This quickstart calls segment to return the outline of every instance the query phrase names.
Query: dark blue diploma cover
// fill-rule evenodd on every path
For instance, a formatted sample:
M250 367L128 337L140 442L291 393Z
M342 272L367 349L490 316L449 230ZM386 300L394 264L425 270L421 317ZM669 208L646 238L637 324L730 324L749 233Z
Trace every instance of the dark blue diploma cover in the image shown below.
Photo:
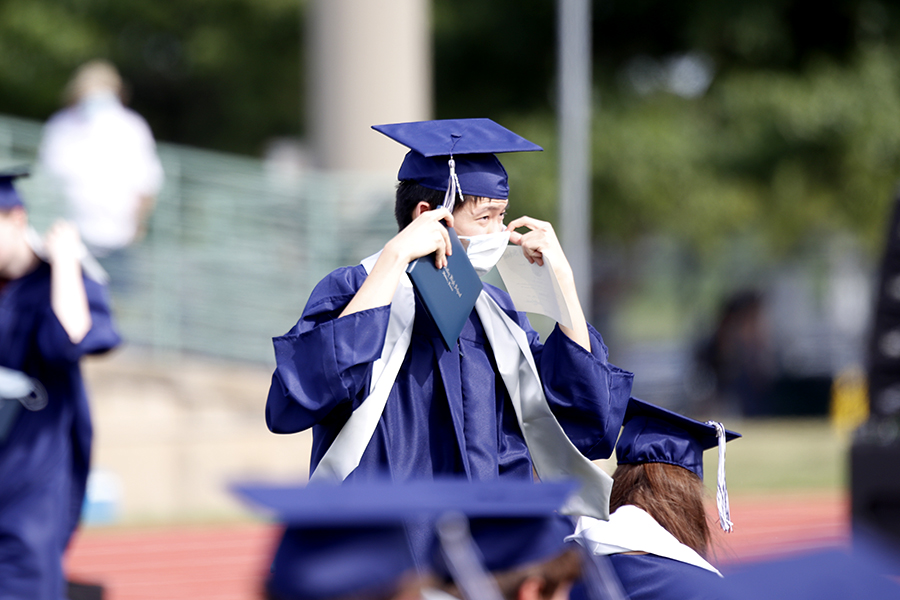
M448 265L442 269L437 269L434 263L434 253L411 262L407 270L416 291L439 330L449 350L454 346L482 290L482 283L467 256L466 251L453 228L448 228L453 253L447 257Z

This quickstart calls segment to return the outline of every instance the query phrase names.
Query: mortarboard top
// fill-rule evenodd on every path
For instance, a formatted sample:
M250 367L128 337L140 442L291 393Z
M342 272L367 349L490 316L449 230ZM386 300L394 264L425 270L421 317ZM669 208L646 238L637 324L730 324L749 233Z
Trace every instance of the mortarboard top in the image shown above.
M509 191L507 173L495 155L499 153L540 151L542 148L487 118L469 119L437 120L378 125L374 125L373 129L410 148L399 170L398 177L399 181L412 180L427 188L443 191L449 189L451 169L448 160L453 157L461 193L469 195L499 199L508 199Z
M685 468L703 478L703 451L718 446L717 430L714 425L698 421L641 400L631 397L624 418L623 427L616 448L616 452L618 464L638 464L656 462L671 464ZM742 436L735 432L724 429L726 442Z
M450 511L460 512L469 517L527 517L546 514L558 508L575 489L576 483L567 481L536 484L528 480L474 482L459 478L440 478L433 480L424 480L395 483L386 480L361 483L348 481L341 485L321 484L306 485L238 484L231 488L239 497L261 509L272 518L291 526L351 526L400 522L411 517L435 516Z
M23 206L23 201L13 185L14 180L20 177L28 176L30 173L28 166L18 166L10 168L0 169L0 210L8 210L18 206Z

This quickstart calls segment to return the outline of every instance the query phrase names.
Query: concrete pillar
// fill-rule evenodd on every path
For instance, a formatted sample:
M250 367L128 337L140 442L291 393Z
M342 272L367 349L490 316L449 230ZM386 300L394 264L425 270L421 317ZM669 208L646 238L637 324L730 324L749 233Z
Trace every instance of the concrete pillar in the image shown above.
M432 70L430 0L309 0L307 11L307 129L317 165L320 169L364 171L397 170L407 149L371 129L373 124L431 119L432 107Z
M591 64L591 5L589 0L557 0L557 9L559 95L558 108L560 139L560 231L563 248L572 267L580 301L587 319L592 320L591 231L591 92L592 87Z

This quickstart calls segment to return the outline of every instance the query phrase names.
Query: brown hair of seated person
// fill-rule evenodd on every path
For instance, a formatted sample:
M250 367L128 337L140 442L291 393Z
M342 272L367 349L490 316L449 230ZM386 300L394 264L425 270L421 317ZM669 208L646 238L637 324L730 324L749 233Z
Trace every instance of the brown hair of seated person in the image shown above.
M509 570L491 573L504 600L551 600L559 591L564 599L569 597L568 592L572 585L581 575L581 555L576 548L569 548L549 560ZM463 598L462 593L451 580L438 586L444 591L458 598Z
M651 515L655 520L678 540L705 557L710 547L711 534L704 503L705 489L701 478L683 467L655 462L639 464L623 464L618 466L613 477L614 481L610 498L610 513L625 505L634 505Z

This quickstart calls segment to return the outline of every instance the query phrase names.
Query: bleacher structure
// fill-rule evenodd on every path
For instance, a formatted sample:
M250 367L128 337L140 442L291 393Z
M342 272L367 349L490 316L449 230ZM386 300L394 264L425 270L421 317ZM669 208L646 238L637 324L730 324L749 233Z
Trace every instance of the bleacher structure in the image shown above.
M126 272L110 267L112 303L126 342L166 353L196 353L231 359L273 364L271 337L286 333L296 322L315 283L337 266L353 264L377 250L396 230L393 214L394 181L391 174L302 172L285 174L258 159L162 143L157 144L166 178L145 238L133 247ZM32 224L42 233L55 219L66 216L59 187L35 164L42 123L0 115L0 160L5 164L32 164L33 176L21 181L19 188L28 205Z

